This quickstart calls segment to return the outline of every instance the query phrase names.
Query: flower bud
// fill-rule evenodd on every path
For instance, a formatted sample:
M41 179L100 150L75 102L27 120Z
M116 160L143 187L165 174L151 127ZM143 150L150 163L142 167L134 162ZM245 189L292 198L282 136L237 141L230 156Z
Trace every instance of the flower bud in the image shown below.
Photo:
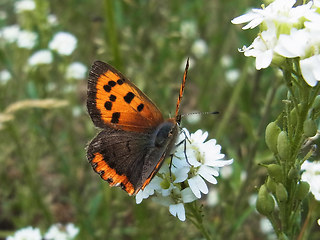
M304 123L303 127L304 133L305 136L308 137L314 137L312 136L316 135L317 131L317 126L314 120L310 119L307 119Z
M289 239L285 233L281 232L278 237L279 240L289 240Z
M277 185L275 181L269 176L267 179L266 185L267 185L268 190L274 194L276 193L276 185Z
M286 202L288 198L288 194L286 189L282 183L278 183L276 186L276 195L277 199L281 202Z
M291 181L292 180L296 181L298 180L300 176L300 172L299 171L296 167L293 167L289 170L288 177Z
M274 181L278 183L278 182L282 182L282 169L280 165L274 164L271 164L267 165L267 170L269 174L269 175Z
M288 159L289 157L289 144L287 134L285 131L281 131L278 136L277 143L277 148L280 158L284 161Z
M281 130L277 125L275 122L271 122L271 124L270 122L266 128L265 136L265 140L268 147L273 153L277 153L277 142L278 136L281 131Z
M269 194L265 185L265 184L261 186L259 190L257 199L256 206L257 211L263 215L270 215L274 210L275 204L274 200L270 194Z
M301 201L306 197L309 192L310 187L309 183L302 181L301 180L298 186L297 185L296 198Z
M316 110L319 110L320 106L320 95L317 95L313 104L313 108Z
M292 126L294 126L298 123L297 122L298 117L296 108L293 108L290 113L290 122Z

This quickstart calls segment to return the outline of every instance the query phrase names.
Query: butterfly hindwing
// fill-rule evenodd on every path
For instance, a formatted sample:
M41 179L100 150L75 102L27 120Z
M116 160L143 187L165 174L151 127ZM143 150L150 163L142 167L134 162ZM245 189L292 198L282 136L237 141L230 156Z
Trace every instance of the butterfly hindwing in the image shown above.
M96 61L93 65L89 74L87 107L90 115L95 125L102 128L109 126L129 131L142 132L155 127L164 121L161 113L157 107L153 104L151 100L122 74L111 66L110 65L100 61Z
M136 193L147 185L160 167L166 155L169 146L172 142L174 136L167 138L159 145L156 140L155 132L150 134L136 132L126 131L119 129L115 129L107 127L96 136L89 145L87 151L87 157L93 168L101 177L103 179L109 182L110 186L120 186L131 195Z

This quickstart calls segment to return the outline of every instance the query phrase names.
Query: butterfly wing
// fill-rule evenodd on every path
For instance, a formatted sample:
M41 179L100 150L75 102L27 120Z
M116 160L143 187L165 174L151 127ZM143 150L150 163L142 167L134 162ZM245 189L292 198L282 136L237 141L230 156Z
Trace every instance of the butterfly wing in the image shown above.
M87 106L89 114L92 120L97 127L104 128L108 126L128 131L141 132L145 132L157 126L164 121L161 113L159 110L145 94L141 91L122 74L118 71L108 64L100 61L95 61L89 73Z
M131 195L136 194L139 190L144 188L148 184L159 169L164 159L169 151L176 136L171 134L161 144L157 144L157 131L150 133L143 133L127 131L107 127L98 134L90 143L87 150L87 157L93 168L101 177L103 179L109 182L110 186L120 186ZM172 122L170 126L173 126Z

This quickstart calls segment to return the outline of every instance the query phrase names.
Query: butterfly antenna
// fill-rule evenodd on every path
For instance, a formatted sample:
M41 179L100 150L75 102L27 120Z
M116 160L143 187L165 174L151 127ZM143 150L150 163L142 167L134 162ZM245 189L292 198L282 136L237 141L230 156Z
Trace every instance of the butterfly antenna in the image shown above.
M187 77L187 74L189 66L189 59L188 57L185 69L183 76L182 83L180 89L179 96L177 102L175 116L177 120L178 118L179 120L180 116L178 116L179 109L181 100L183 95L184 90Z
M219 112L217 111L213 111L215 112L194 112L185 114L181 114L181 117L185 117L191 115L200 114L200 115L215 114L219 114Z

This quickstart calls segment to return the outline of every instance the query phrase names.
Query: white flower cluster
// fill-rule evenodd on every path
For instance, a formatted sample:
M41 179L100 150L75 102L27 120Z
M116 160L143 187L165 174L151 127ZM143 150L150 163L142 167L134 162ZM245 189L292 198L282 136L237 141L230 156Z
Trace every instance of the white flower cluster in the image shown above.
M52 63L53 59L53 56L52 51L56 51L59 54L63 56L67 56L71 54L75 49L77 44L77 40L75 36L70 33L64 32L59 32L54 35L53 39L49 42L49 46L48 44L49 49L43 49L39 50L32 55L31 56L28 61L28 62L30 66L34 66L44 64L48 64Z
M302 164L301 169L303 172L301 179L306 182L308 182L310 186L310 190L314 196L316 200L320 201L320 162L318 161L308 162L310 161L306 161Z
M320 0L309 1L308 3L294 7L296 0L275 0L269 5L260 9L253 9L249 12L230 21L234 24L249 23L242 28L245 29L251 29L260 25L261 31L249 47L244 46L241 51L243 51L245 56L252 56L256 58L256 69L266 68L272 63L280 66L286 58L299 58L300 67L303 78L310 86L315 86L320 79L320 13Z
M30 226L25 228L23 228L15 232L13 236L9 236L5 239L7 240L43 240L41 239L48 240L71 240L75 239L75 238L79 232L79 228L75 227L73 223L68 223L68 224L64 226L64 225L58 223L51 226L47 232L45 233L43 237L42 236L40 231L38 228L34 228Z
M225 155L221 153L221 146L217 144L215 139L211 139L205 142L208 136L208 132L203 132L199 130L192 134L189 133L187 129L184 128L180 134L177 141L177 147L175 150L171 165L169 168L169 164L164 164L151 182L141 191L136 196L136 200L137 204L141 203L143 199L145 199L152 195L155 196L151 199L163 205L169 206L169 212L174 216L178 217L182 221L186 220L184 203L189 203L201 198L201 194L208 194L209 190L205 180L212 184L216 184L217 180L216 177L219 176L219 168L231 164L234 160L223 160Z

